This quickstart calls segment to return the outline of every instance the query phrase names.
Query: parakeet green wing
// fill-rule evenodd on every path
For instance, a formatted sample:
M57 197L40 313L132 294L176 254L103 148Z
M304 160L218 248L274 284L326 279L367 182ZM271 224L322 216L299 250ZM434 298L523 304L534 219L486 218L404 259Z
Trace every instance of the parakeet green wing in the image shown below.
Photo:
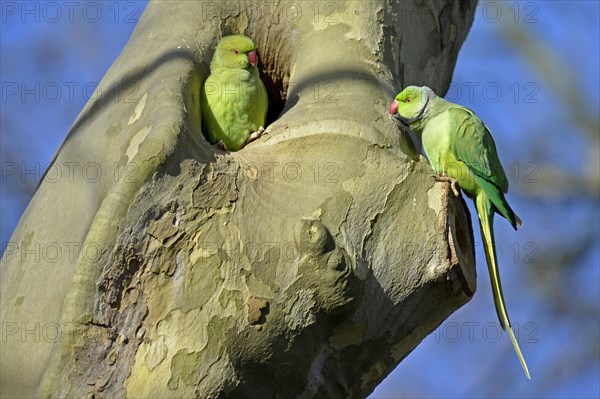
M503 194L508 191L508 181L499 159L494 141L491 134L483 122L471 111L464 107L448 109L448 113L455 137L450 141L450 149L458 160L464 162L474 176L477 183L486 193L490 200L498 210L500 214L508 220L515 229L521 224L520 220L511 209Z

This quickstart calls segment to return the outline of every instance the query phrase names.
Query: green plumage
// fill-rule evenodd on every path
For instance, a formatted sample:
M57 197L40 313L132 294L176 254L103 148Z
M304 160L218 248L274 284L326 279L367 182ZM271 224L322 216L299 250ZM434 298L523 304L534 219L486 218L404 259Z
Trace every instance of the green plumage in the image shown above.
M251 135L265 125L268 102L266 89L260 78L256 64L258 59L256 54L254 42L250 38L240 35L223 37L217 46L210 65L211 73L202 87L200 100L203 124L204 130L210 142L214 144L220 141L231 151L236 151L244 147L249 141Z
M496 311L502 328L508 330L511 341L528 378L530 377L527 367L511 327L504 301L498 268L496 252L494 247L493 218L496 212L508 220L515 230L523 224L503 196L508 190L508 181L498 157L495 144L489 131L485 125L471 110L438 97L430 88L410 86L397 95L390 108L389 115L396 115L405 124L422 137L423 148L435 172L455 179L465 193L474 200L478 215L487 263L491 281Z

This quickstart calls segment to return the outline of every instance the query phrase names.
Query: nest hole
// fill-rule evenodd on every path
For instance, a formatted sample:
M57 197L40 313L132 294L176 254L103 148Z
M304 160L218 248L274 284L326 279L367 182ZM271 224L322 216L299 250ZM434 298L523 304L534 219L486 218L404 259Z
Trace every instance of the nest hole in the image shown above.
M274 66L266 65L261 62L259 64L259 69L260 77L267 91L268 99L268 109L266 119L266 124L267 126L274 122L281 114L285 106L287 97L287 79L277 73L278 68Z

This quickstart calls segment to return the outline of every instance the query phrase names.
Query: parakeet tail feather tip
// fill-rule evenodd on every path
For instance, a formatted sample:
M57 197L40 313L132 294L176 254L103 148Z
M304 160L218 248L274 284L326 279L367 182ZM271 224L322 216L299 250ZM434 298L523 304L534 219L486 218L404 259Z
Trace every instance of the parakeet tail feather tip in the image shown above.
M531 381L531 377L528 368L517 341L512 328L511 326L508 326L507 330L508 330L510 338L511 341L518 357L526 376Z
M523 222L521 218L515 213L514 215L515 217L516 225L516 229L523 227Z

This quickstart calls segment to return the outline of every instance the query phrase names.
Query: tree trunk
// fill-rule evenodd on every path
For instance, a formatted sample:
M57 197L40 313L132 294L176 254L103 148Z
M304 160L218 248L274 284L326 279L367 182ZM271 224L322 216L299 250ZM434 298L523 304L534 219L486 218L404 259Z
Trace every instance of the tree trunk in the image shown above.
M475 2L425 1L393 3L386 1L352 2L150 2L131 39L75 123L15 231L1 262L2 343L1 362L2 396L87 397L365 397L407 354L451 313L470 299L475 289L475 265L470 216L462 198L453 197L446 183L434 183L429 165L385 112L393 96L406 84L426 84L443 94L448 87L458 52L473 19ZM207 143L200 132L199 92L216 44L223 35L241 33L253 38L258 47L261 73L270 97L268 134L240 151L228 154Z

